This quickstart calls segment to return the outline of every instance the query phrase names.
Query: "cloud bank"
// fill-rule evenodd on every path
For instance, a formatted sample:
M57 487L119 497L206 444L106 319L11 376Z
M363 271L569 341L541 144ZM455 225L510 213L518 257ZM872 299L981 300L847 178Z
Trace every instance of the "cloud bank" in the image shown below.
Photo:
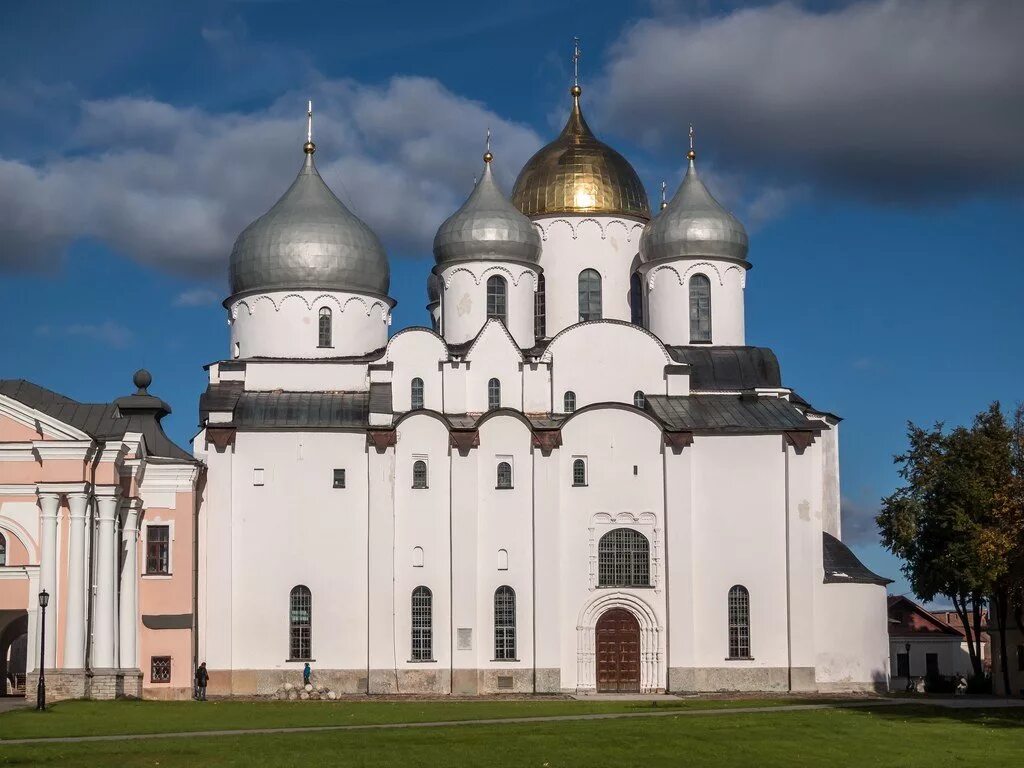
M765 171L778 182L809 181L832 192L851 193L882 202L957 199L979 194L1019 193L1024 186L1024 43L1024 3L995 0L887 0L856 3L821 13L788 2L702 19L672 16L643 20L627 29L613 47L601 88L604 117L618 132L655 148L674 148L681 156L688 124L696 123L698 147L727 148L731 156L714 158L747 171Z

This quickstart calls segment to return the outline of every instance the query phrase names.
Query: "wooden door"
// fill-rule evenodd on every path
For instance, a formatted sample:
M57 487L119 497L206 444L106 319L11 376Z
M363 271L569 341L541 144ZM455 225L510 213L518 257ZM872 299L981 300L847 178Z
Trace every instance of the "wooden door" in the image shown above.
M638 622L631 613L623 609L611 609L603 614L598 621L596 629L596 658L597 692L640 692L640 643Z

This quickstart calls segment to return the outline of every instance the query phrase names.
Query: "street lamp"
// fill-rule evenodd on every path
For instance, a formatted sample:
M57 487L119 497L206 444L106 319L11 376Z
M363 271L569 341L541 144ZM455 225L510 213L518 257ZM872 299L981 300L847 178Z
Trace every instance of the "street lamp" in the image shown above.
M49 600L49 593L44 589L39 594L38 598L40 607L42 612L41 617L40 648L39 676L37 687L37 710L45 710L45 661L44 657L45 641L45 620L46 610Z

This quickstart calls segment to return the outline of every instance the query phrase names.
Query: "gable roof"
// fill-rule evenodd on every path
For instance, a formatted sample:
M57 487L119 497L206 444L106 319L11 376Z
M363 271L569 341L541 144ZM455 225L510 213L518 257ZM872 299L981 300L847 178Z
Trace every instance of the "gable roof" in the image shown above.
M960 638L966 636L962 630L946 622L917 603L903 595L890 595L887 600L887 607L889 615L889 634L898 636L918 634L925 635L942 634ZM905 622L893 619L894 612L905 610L918 616L935 629L924 629L905 626Z
M879 576L864 566L854 553L840 540L827 532L823 532L823 563L825 584L842 583L874 584L884 586L890 584L892 580Z

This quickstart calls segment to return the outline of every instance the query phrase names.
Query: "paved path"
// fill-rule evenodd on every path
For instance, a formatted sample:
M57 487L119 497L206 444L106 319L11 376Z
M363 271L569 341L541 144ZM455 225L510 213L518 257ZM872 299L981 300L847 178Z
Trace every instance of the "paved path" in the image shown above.
M0 739L1 745L128 741L174 738L246 736L251 735L309 733L319 732L435 728L478 725L528 724L556 722L661 717L691 717L761 713L791 712L912 705L984 709L991 708L1024 707L1024 700L1006 699L923 699L878 699L848 702L770 706L732 707L734 708L664 710L543 716L374 724L311 726L138 734L40 738L28 739Z
M25 696L0 696L0 713L1 713L28 706L35 703L33 702L29 702Z

